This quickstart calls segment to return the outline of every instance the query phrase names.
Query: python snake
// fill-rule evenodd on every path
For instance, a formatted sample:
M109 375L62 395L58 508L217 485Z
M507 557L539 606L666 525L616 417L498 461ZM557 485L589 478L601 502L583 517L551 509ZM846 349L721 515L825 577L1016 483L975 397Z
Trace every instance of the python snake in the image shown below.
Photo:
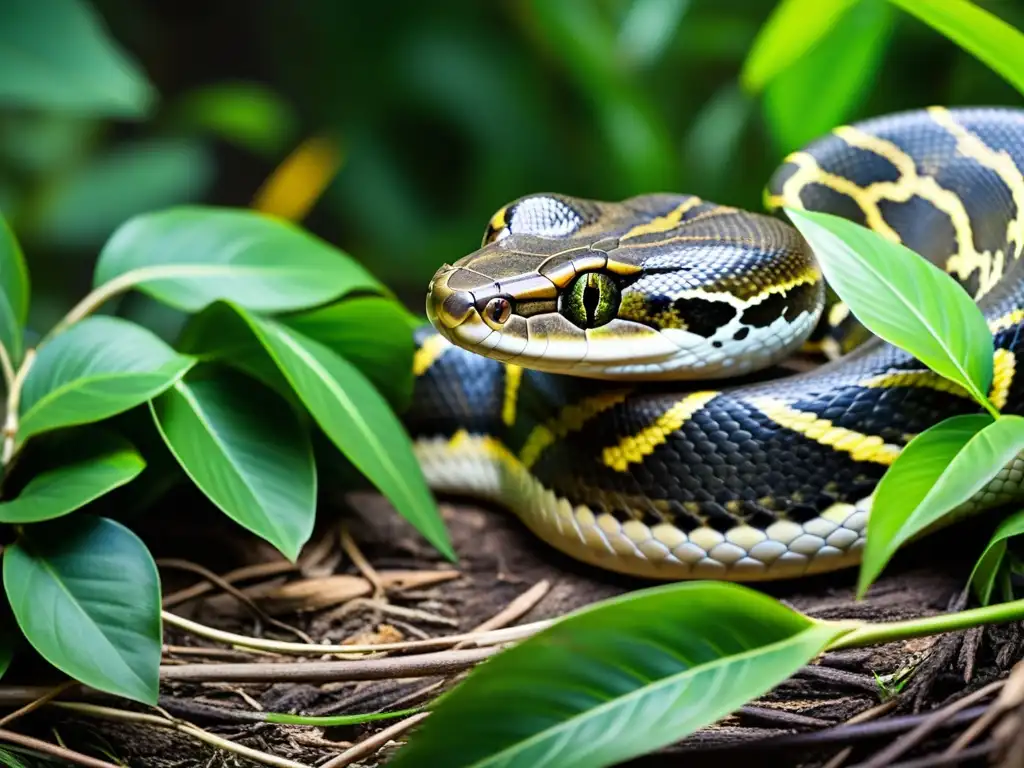
M428 482L436 492L486 498L508 507L540 538L577 559L614 571L660 579L707 578L752 581L824 572L856 563L862 551L873 489L909 439L947 416L980 411L965 391L927 370L910 355L871 336L826 288L806 241L781 217L750 213L685 195L653 194L610 203L543 194L523 197L494 214L481 249L438 271L430 285L426 310L434 326L418 333L413 404L405 418ZM936 108L891 115L840 128L785 159L768 184L766 204L776 214L783 206L833 213L860 223L910 248L951 274L978 301L993 334L995 375L990 400L1006 413L1024 411L1024 390L1017 370L1024 302L1024 110ZM1017 458L959 512L974 512L1018 499L1024 494L1024 462ZM816 345L835 360L796 375L779 365L800 346Z

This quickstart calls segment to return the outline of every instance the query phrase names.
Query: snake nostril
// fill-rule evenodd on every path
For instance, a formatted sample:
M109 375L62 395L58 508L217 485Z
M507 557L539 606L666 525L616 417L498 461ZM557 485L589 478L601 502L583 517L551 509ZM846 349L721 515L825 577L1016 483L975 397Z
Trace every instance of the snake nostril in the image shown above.
M474 309L473 295L464 291L455 291L443 299L438 307L438 317L448 327L453 328L463 323Z

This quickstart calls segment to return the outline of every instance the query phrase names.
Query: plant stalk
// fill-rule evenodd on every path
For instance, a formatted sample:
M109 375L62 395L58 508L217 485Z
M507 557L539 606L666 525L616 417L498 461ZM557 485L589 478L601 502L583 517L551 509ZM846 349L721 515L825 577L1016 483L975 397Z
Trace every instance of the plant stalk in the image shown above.
M36 350L31 348L26 351L24 359L15 376L8 392L6 407L6 417L3 429L3 446L0 452L0 463L5 469L10 465L15 455L19 425L18 413L20 408L20 398L25 380L36 358Z
M981 607L958 612L902 621L886 623L866 624L847 633L828 646L828 650L856 648L882 644L899 640L928 636L993 624L1024 620L1024 599Z
M138 280L137 271L130 271L95 288L78 302L46 335L40 343L40 346L94 312L105 303L119 294L131 288Z

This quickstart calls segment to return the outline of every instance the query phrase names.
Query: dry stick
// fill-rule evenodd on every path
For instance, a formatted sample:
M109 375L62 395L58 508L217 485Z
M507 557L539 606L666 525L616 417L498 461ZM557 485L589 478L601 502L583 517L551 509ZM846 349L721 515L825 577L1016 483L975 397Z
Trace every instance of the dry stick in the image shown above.
M942 768L946 766L963 764L988 755L994 750L997 745L990 741L964 751L958 755L948 756L944 754L931 755L891 765L886 768ZM971 762L970 765L976 765L976 762ZM864 768L859 765L853 768Z
M171 681L252 683L259 682L304 682L315 683L421 677L444 675L466 669L503 650L501 646L441 652L402 657L373 659L293 663L252 663L163 665L160 669L160 680Z
M375 752L395 737L400 735L425 719L430 713L422 712L411 716L392 725L371 736L323 764L318 768L343 768Z
M184 559L172 558L164 558L156 561L157 565L192 572L206 579L244 604L259 620L295 635L307 643L313 643L312 638L300 630L270 616L247 595L229 582L203 566Z
M0 728L0 741L4 741L31 749L70 763L92 768L121 768L121 766L91 757L51 743Z
M373 587L373 599L379 601L384 599L386 591L382 580L377 572L367 560L348 531L347 527L343 525L340 530L340 542L345 553L349 556L360 573Z
M231 741L208 732L190 723L172 718L168 716L162 717L155 715L95 705L77 703L53 702L52 706L76 712L88 716L124 722L131 722L173 729L210 745L276 768L310 768L307 765L269 754Z
M1020 705L1021 701L1024 697L1024 662L1018 662L1011 671L999 695L982 717L977 720L946 749L943 755L952 755L962 750L990 726L994 720L1007 711Z
M6 726L11 722L37 709L69 689L78 685L78 682L74 680L68 680L61 684L52 688L48 691L34 700L24 705L15 711L8 714L0 719L0 727Z
M863 768L885 768L893 764L897 758L914 747L952 716L989 696L1003 687L1005 680L998 680L942 708L930 713L918 726L885 749L875 754L870 760L863 764Z
M516 621L535 607L546 595L550 589L550 583L546 580L542 580L526 591L515 598L501 611L472 629L470 633L480 633L500 629ZM453 649L459 649L468 645L468 640L454 644Z
M892 698L887 701L879 705L860 712L847 720L843 725L850 725L862 722L866 722L887 713L895 707L898 701L896 698ZM850 746L843 749L835 755L821 768L839 768L845 761L853 751L853 747Z
M376 644L314 644L310 645L254 638L213 628L163 610L162 615L164 622L202 637L240 647L291 655L326 655L364 654L395 651L418 651L449 647L467 641L479 647L506 643L528 637L553 625L555 620L545 620L509 628L480 633L472 632L423 640Z
M295 572L298 568L289 561L281 560L238 568L219 577L223 582L232 583L257 578L277 576ZM214 584L208 581L203 581L164 597L162 603L164 608L168 609L185 602L202 596L214 590Z

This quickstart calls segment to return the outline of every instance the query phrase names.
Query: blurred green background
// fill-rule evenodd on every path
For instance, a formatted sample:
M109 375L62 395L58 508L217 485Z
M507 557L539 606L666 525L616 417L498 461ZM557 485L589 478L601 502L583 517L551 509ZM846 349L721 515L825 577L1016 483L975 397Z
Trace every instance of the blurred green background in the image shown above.
M247 206L275 168L307 138L323 137L340 148L337 173L303 224L363 262L419 312L426 283L438 266L474 249L493 210L523 193L547 190L610 200L649 191L684 191L758 211L764 183L785 154L843 121L932 104L1019 104L1010 85L933 30L882 0L856 0L824 40L770 83L763 94L741 88L740 71L759 29L775 6L774 0L348 0L139 2L130 0L0 0L0 59L23 34L46 35L49 57L71 56L67 40L82 38L96 62L105 62L108 87L102 98L85 98L83 85L29 67L0 66L0 207L22 241L34 280L32 326L42 330L88 288L94 256L112 231L134 213L186 202ZM127 310L157 327L173 328L175 318L136 295ZM1024 0L983 0L979 5L1024 29Z

